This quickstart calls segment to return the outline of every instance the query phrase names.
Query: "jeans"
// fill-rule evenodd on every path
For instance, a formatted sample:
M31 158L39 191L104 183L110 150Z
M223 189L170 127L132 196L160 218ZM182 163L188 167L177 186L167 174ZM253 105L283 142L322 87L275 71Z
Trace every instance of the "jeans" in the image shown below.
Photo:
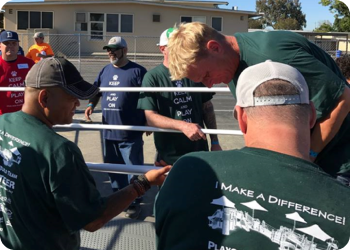
M104 139L104 162L107 163L121 164L132 165L144 165L143 147L144 141L143 143L142 136L138 139L127 141L117 141ZM110 178L113 191L116 191L125 187L129 185L132 175L109 173Z

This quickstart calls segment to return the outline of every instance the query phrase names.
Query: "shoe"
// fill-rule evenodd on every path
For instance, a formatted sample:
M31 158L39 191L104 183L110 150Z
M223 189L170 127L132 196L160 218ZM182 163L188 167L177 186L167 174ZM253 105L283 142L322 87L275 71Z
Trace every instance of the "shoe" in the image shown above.
M134 203L132 203L127 209L125 213L125 217L128 218L133 219L137 219L141 211L141 207L140 204Z

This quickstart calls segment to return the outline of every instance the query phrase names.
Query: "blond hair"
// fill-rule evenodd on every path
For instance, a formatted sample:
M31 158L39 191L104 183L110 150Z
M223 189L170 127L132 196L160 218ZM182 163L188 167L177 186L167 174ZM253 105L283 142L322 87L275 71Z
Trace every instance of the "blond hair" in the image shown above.
M192 64L203 58L208 54L206 46L207 42L211 40L223 41L225 38L224 36L212 28L203 23L197 22L192 22L190 23L183 23L176 27L175 31L171 33L168 44L168 60L169 68L172 80L179 80L187 76L188 72L188 67Z

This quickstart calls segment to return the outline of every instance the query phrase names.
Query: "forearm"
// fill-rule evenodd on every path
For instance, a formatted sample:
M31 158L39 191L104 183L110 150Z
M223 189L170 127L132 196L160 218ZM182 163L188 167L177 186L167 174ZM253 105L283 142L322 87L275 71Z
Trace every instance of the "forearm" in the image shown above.
M98 103L100 98L100 94L95 95L93 98L92 97L89 101L89 104L92 104L94 108L95 106L96 108L96 106Z
M211 129L217 129L216 117L214 112L214 108L212 102L210 101L203 103L203 120L206 127L206 128ZM218 141L218 136L215 134L210 134L211 141Z
M159 128L168 129L180 130L180 132L182 128L186 123L186 122L179 120L172 119L159 114L155 111L145 110L145 113L148 125L151 126Z
M322 151L325 147L334 137L338 132L345 118L349 114L350 108L350 92L349 88L345 88L343 95L340 97L339 101L336 106L326 118L321 121L317 122L314 127L311 137L311 148L313 151L318 153Z
M134 189L133 185L128 185L128 186L117 192L116 192L109 196L107 203L106 209L103 212L98 218L84 227L84 229L90 232L93 232L99 229L104 226L107 222L119 214L126 208L136 199L138 195L136 190Z

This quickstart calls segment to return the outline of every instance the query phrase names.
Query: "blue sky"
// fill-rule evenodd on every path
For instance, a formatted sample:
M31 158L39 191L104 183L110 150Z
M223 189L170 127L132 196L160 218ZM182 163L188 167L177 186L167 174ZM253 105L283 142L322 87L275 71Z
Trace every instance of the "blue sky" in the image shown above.
M319 22L324 20L328 20L332 23L334 19L333 14L329 11L328 7L325 7L319 4L319 0L300 0L302 8L302 10L306 15L307 22L307 26L304 30L312 31L317 25L318 27ZM231 8L234 6L238 6L239 11L240 10L255 11L255 6L256 0L220 0L223 1L228 1L230 5L226 6L219 6L222 8ZM29 0L11 0L17 2L23 2ZM0 0L0 7L6 0ZM349 0L344 0L344 2L349 2Z

